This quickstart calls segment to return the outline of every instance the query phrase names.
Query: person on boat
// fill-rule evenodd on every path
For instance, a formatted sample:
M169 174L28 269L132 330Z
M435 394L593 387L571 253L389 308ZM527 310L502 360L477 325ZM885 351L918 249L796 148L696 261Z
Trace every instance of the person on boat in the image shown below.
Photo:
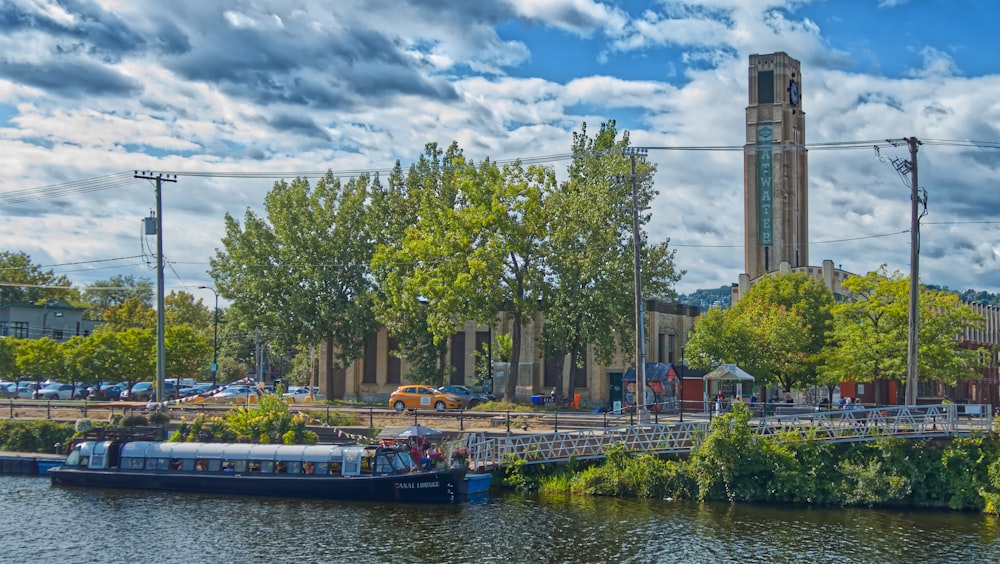
M416 469L421 460L421 453L416 441L411 442L411 448L409 452L412 461L413 467L412 469Z
M422 468L429 471L431 469L432 461L430 456L430 452L431 444L426 442L422 447L422 454L419 460Z

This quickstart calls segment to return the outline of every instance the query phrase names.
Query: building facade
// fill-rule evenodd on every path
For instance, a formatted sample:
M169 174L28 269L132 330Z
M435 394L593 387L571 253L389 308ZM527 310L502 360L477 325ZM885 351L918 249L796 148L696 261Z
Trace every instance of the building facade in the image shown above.
M38 339L46 336L60 344L75 336L89 336L100 322L82 319L85 308L74 307L64 300L51 300L43 305L27 304L11 304L0 306L0 337L9 337L25 339Z
M392 354L398 348L395 339L383 328L367 342L363 356L344 368L335 368L333 349L326 343L318 347L318 385L327 398L381 403L401 384L408 383L406 376L412 368L409 362ZM683 348L700 311L697 307L646 300L644 312L646 327L646 357L648 362L680 363ZM522 327L517 400L526 401L533 395L546 393L554 387L568 390L569 356L565 358L560 372L557 363L543 357L540 341L544 323L544 315L539 315ZM468 321L450 339L447 361L453 369L446 383L466 385L478 389L485 375L476 372L477 355L495 334L508 333L513 329L509 316L501 314L497 327L480 326ZM621 378L633 362L624 354L619 354L610 364L602 365L596 361L592 347L588 347L575 383L575 392L581 395L581 404L589 406L609 406L621 396ZM506 377L511 368L504 364L495 374ZM494 382L494 390L502 393L502 386Z
M751 55L749 67L749 104L746 109L746 144L744 150L745 238L745 274L752 280L777 269L781 263L788 263L793 269L809 264L808 241L808 170L805 143L805 114L802 108L801 94L802 82L800 63L783 52L764 55Z

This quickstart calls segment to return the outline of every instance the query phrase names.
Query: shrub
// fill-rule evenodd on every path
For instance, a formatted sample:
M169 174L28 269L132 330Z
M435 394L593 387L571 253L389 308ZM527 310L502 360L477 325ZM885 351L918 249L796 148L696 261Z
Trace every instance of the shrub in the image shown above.
M43 420L31 420L27 421L11 420L0 420L0 450L21 452L52 453L56 444L67 445L70 441L74 433L73 425Z

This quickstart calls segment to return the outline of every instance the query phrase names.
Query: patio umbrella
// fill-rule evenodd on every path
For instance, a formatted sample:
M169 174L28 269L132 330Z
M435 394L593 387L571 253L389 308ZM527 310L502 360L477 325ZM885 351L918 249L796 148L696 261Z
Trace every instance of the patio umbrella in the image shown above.
M405 439L417 437L434 439L432 438L440 438L444 435L441 431L418 424L414 424L405 428L395 435L395 439Z

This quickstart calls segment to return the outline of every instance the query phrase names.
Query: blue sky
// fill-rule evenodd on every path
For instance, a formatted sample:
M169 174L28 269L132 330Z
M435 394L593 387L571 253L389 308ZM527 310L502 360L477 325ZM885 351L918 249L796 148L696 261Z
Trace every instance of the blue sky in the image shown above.
M921 187L928 191L929 209L922 232L921 281L952 287L1000 291L1000 194L995 181L1000 160L1000 75L995 57L1000 4L989 0L722 0L684 1L512 0L485 2L454 0L285 1L9 0L0 5L0 220L0 249L28 252L34 261L83 284L125 273L153 279L139 222L155 204L150 184L115 176L107 189L52 198L44 187L140 169L180 173L179 182L163 191L168 287L210 299L208 262L221 241L224 214L259 208L274 179L213 178L200 173L382 170L417 158L426 142L457 143L475 160L557 155L569 152L573 132L614 118L636 146L743 146L749 54L784 51L801 61L807 145L916 136L927 141L919 155ZM829 258L851 272L909 270L909 191L894 170L869 148L831 151L810 149L810 257L813 264ZM731 284L743 270L743 169L741 152L650 151L658 167L651 237L676 247L682 292ZM546 162L561 175L567 161ZM882 156L907 157L889 147ZM950 141L984 142L970 147Z

